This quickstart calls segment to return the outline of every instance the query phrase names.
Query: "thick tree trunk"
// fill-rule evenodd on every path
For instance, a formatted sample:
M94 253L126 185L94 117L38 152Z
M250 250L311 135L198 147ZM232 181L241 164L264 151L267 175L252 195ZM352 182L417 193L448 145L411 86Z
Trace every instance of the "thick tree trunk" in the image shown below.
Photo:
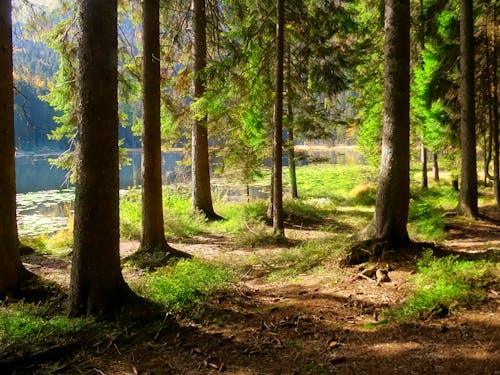
M275 236L284 237L284 225L283 204L282 195L283 191L282 186L282 148L283 110L284 53L284 0L277 0L276 47L277 56L276 61L275 105L274 112L273 143L273 222L273 231Z
M16 294L24 272L19 253L19 249L16 216L15 156L14 135L13 76L12 49L12 23L11 14L12 8L10 0L2 0L0 4L0 299Z
M409 26L410 22L409 13L409 0L385 0L385 42L384 111L383 139L379 182L376 202L375 221L376 237L397 244L404 244L409 242L407 227L409 196L409 49Z
M160 116L160 77L159 4L159 0L145 0L143 4L143 46L144 50L143 67L143 117L142 140L143 145L142 166L142 229L141 250L155 249L168 249L164 233L164 225L162 195L162 174Z
M478 216L478 203L476 157L476 142L475 119L474 76L473 11L473 7L472 0L460 0L460 61L461 83L461 116L460 123L461 157L462 162L461 171L460 200L458 208L458 212L466 216L474 217Z
M214 212L211 194L210 179L210 171L208 147L208 140L207 119L194 119L192 126L192 200L193 208L202 212L208 219L217 220L222 218ZM193 49L194 100L203 97L205 86L205 80L203 76L203 71L206 66L207 49L206 42L206 15L205 0L193 0L192 4L193 12L193 34L194 36Z
M135 297L121 275L119 248L119 185L118 140L117 67L117 0L81 0L79 10L79 17L81 32L79 51L79 66L78 77L79 99L76 197L75 202L74 245L71 274L70 297L70 316L103 314L113 312L115 308L128 302Z

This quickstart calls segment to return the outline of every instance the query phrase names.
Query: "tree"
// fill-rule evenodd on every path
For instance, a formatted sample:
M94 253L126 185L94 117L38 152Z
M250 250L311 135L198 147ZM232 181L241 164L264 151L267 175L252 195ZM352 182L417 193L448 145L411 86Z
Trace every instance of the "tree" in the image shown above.
M195 117L192 126L192 192L193 208L201 211L208 219L215 220L222 218L214 212L212 201L210 182L210 171L208 147L208 140L207 119L205 115ZM193 62L193 70L194 100L202 98L205 90L204 70L206 66L207 53L206 32L206 19L205 0L193 0Z
M14 114L13 95L14 91L13 78L12 45L12 5L10 0L0 1L0 299L17 293L20 285L27 272L22 265L19 252L19 248L16 215L15 155L14 138Z
M478 216L478 203L476 159L476 135L475 120L474 69L473 14L473 4L472 0L460 0L460 80L461 86L460 97L461 108L460 125L461 157L462 163L461 170L460 193L460 198L458 210L462 215L474 217Z
M384 116L382 150L379 181L376 201L375 218L376 237L399 245L409 243L407 228L409 197L409 65L410 53L409 30L410 19L409 12L409 0L385 0L385 35L384 52L385 60L384 83Z
M282 171L283 121L283 92L284 70L284 0L277 0L276 43L276 59L275 82L275 101L274 116L273 139L273 168L272 173L273 177L272 186L272 203L273 231L275 236L284 237L284 224L283 201Z
M161 146L160 111L160 28L159 15L160 7L159 0L149 0L143 2L143 61L142 84L143 112L142 143L143 143L142 164L142 227L140 251L155 251L166 252L167 258L172 256L185 257L189 254L171 248L165 240L162 194L162 169Z
M119 178L117 76L117 0L82 0L78 9L81 32L78 51L79 63L77 79L79 99L77 158L77 173L74 227L74 244L72 262L70 290L70 316L93 315L111 313L119 306L131 302L137 298L125 282L121 273L119 249Z

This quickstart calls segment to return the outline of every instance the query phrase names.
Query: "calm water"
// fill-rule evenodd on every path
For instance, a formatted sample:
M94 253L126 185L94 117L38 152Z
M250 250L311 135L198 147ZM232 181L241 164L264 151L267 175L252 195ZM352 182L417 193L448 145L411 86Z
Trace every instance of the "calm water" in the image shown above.
M69 187L67 177L67 172L50 164L49 159L57 158L57 154L46 154L40 155L25 154L16 156L16 185L17 193L23 193L50 190L57 190L62 188ZM141 177L141 151L129 151L130 165L122 167L120 171L120 188L124 189L133 186L140 185ZM174 173L178 173L177 162L182 159L182 152L168 152L162 154L162 170L166 181L172 179Z

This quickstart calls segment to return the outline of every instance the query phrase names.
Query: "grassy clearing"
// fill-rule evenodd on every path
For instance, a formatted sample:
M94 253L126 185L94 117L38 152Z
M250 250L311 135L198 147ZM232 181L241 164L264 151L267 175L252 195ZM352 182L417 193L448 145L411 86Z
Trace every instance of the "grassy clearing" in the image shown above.
M297 168L300 200L284 199L285 218L288 226L296 229L311 228L324 232L325 239L292 238L291 242L277 243L270 227L265 224L267 205L266 200L256 200L249 203L214 200L215 209L226 220L208 223L199 213L192 212L189 192L182 188L167 187L164 193L165 226L167 238L181 241L197 234L223 234L233 239L236 247L247 248L299 245L277 251L270 251L268 255L250 255L236 261L221 263L184 260L147 274L134 285L139 293L163 305L167 311L179 311L203 304L214 292L231 284L237 277L256 265L260 266L259 272L270 281L294 279L305 273L318 272L333 266L356 239L355 234L362 230L372 219L376 190L374 184L377 172L370 166L317 164ZM455 258L442 260L427 255L418 263L419 271L414 281L415 291L405 306L398 312L398 316L420 316L432 313L433 309L442 305L448 309L481 297L476 292L490 279L491 263L465 262ZM459 194L448 185L433 184L426 192L416 188L412 192L409 229L411 238L422 241L440 241L444 235L444 213L455 208ZM122 239L139 239L141 222L140 191L131 190L122 196L120 207ZM67 256L71 249L71 229L52 236L44 235L30 238L27 244L48 255ZM28 330L20 336L28 336L35 332L43 335L44 330L55 330L60 321L41 320L39 315L24 323ZM2 321L22 322L23 314L9 313L4 306ZM16 322L9 329L4 322L3 333L16 331ZM265 177L258 184L268 183L269 179Z
M480 260L480 261L461 260L456 256L450 256L443 258L437 258L432 255L432 251L428 250L417 262L417 273L412 279L413 290L403 306L393 312L394 316L401 320L422 317L445 317L449 311L458 307L480 301L486 298L487 286L493 283L498 275L499 268L497 264Z

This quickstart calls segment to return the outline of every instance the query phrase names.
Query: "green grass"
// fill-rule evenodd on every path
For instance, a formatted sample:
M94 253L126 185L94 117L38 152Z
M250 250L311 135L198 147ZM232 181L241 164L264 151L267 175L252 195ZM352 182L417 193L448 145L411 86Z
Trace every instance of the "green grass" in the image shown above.
M293 248L281 250L275 255L267 257L261 261L267 266L269 272L266 279L269 281L274 281L284 279L292 279L304 273L309 273L314 271L320 269L330 262L334 262L343 257L351 242L347 239L345 235L340 235L332 238L308 240Z
M354 188L360 184L366 184L374 180L377 172L373 167L366 165L344 165L322 164L312 164L297 168L298 193L301 198L329 198L336 204L344 204L353 197L352 193Z
M181 260L174 265L168 266L158 270L146 276L136 287L137 291L146 297L164 306L165 310L169 312L174 312L187 309L191 309L205 302L210 295L219 290L228 286L233 281L233 276L230 269L199 260Z
M19 302L8 306L0 305L0 343L23 342L29 342L33 340L41 340L46 337L53 336L68 335L85 330L89 329L97 323L93 320L89 319L71 319L62 315L52 315L46 311L49 307L48 303L40 305Z
M412 193L412 197L410 201L409 214L409 223L408 228L410 235L414 240L427 241L439 241L443 240L445 235L444 228L445 221L444 212L452 210L457 206L458 198L458 192L448 185L435 185L426 190L418 190Z
M432 255L432 250L424 253L417 263L418 272L411 281L414 288L404 305L400 308L394 311L394 315L398 319L438 316L446 315L448 311L457 307L480 301L486 298L487 286L495 281L498 271L498 265L484 261L461 260L455 256L450 256L443 258L437 258Z

